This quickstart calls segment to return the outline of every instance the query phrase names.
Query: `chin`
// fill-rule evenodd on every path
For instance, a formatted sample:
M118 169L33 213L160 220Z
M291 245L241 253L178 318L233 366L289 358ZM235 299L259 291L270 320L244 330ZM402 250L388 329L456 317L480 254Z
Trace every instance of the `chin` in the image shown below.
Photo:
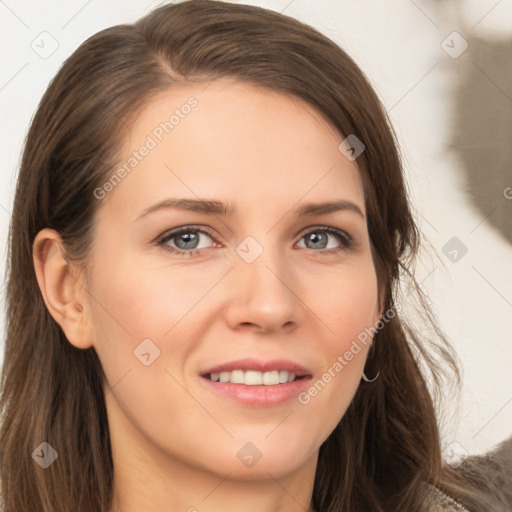
M225 478L229 473L229 479L236 481L245 481L266 480L270 478L280 478L295 471L299 467L289 462L284 463L281 461L268 460L264 461L262 457L253 467L246 467L242 464L226 464L221 472L217 466L215 473L220 473L221 478Z

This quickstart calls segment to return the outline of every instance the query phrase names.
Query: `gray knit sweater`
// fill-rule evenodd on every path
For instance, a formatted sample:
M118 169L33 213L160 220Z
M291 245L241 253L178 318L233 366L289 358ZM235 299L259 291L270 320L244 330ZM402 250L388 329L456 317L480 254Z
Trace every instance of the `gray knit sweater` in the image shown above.
M468 509L447 495L442 491L436 487L429 485L431 492L428 498L428 502L424 511L425 512L469 512Z
M504 505L503 512L512 512L512 437L502 442L497 448L486 454L481 456L470 456L467 461L471 461L472 467L485 472L489 476L501 493L502 499L509 505ZM430 491L424 512L470 512L468 509L454 499L448 496L441 490L429 484Z

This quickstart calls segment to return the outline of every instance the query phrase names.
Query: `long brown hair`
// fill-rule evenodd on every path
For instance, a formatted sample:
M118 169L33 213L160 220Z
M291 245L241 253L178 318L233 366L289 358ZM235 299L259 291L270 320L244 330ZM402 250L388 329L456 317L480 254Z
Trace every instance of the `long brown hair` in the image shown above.
M100 205L93 191L105 182L119 163L119 152L130 123L154 94L178 83L204 82L227 76L298 97L315 107L343 138L353 133L367 148L356 160L364 183L368 225L376 271L386 310L395 309L400 280L407 278L416 289L430 335L420 335L397 314L376 334L365 370L370 377L380 370L380 378L371 384L362 383L343 418L320 449L312 503L317 512L419 511L425 498L425 482L434 483L476 510L503 511L498 487L465 463L456 471L443 463L434 399L448 377L460 380L455 353L438 328L413 274L413 263L421 237L410 210L397 143L384 109L362 71L339 46L309 26L284 15L258 7L205 0L192 0L159 7L133 24L123 24L100 31L82 44L64 63L41 99L26 139L18 180L9 235L7 302L7 334L1 385L0 469L3 512L108 512L112 504L113 464L103 389L103 369L94 349L80 350L71 345L47 310L37 284L32 258L32 245L37 232L47 226L60 232L68 259L85 265L93 239L95 214ZM43 471L30 455L45 440L60 454L58 460Z

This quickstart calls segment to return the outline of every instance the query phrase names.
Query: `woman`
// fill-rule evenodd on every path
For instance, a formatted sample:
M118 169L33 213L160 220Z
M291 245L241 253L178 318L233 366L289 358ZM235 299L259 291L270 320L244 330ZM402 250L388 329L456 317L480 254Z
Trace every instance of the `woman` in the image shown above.
M435 336L421 336L404 321L399 300L399 279L409 278L420 238L411 214L395 140L380 102L362 72L342 49L307 25L266 9L204 0L192 0L158 8L134 24L106 28L83 43L65 63L46 91L29 130L18 181L10 234L7 335L2 382L1 479L4 511L72 511L257 510L330 511L507 510L498 471L478 472L468 460L456 470L443 464L433 398L420 367L420 359L439 387L450 370L460 377L451 347L437 329L420 291L416 289ZM444 367L435 360L432 350L445 359Z

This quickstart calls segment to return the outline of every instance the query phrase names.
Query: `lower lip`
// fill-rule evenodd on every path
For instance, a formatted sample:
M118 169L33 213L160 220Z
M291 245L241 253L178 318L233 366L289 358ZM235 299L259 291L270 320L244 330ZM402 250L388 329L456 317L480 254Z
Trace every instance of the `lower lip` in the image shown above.
M292 382L275 385L253 385L237 384L229 382L223 383L213 381L205 377L201 377L201 381L204 381L208 388L219 395L233 399L239 403L255 407L268 407L281 405L291 401L302 391L308 386L311 377L303 377Z

